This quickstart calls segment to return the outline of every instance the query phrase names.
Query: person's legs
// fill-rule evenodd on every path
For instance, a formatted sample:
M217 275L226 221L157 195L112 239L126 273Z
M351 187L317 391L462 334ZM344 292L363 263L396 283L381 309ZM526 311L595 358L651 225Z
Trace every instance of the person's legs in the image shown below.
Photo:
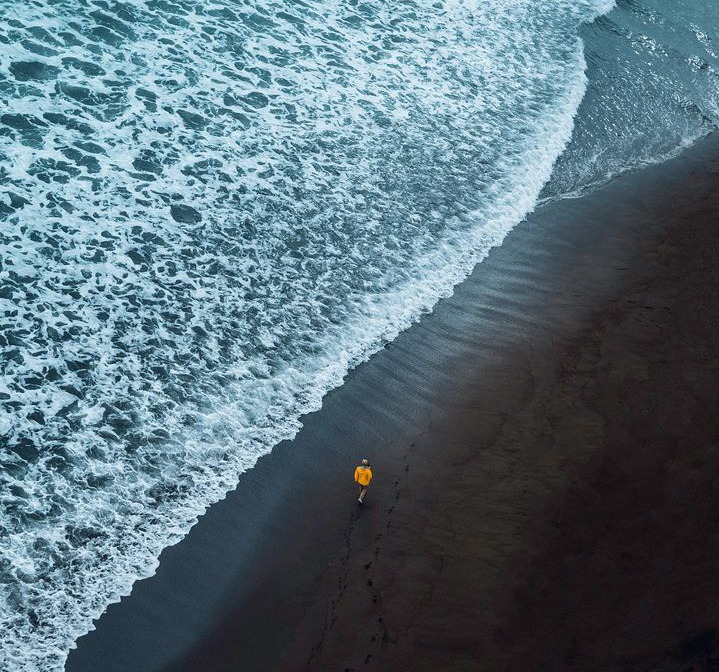
M360 490L359 499L360 502L363 502L363 500L367 491L367 487L365 486L360 486Z

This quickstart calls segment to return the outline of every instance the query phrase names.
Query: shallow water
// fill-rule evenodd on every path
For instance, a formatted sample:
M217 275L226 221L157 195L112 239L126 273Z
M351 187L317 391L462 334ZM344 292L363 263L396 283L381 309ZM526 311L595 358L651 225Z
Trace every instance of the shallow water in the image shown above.
M206 506L222 497L241 473L280 440L294 435L300 414L318 407L324 392L341 383L344 374L434 305L542 198L574 194L633 166L663 158L710 130L716 122L719 15L702 3L624 2L612 10L608 2L368 3L71 2L4 3L0 25L0 173L3 185L0 237L1 444L0 619L5 634L0 669L60 670L68 649L105 607L154 570L161 549L179 540Z

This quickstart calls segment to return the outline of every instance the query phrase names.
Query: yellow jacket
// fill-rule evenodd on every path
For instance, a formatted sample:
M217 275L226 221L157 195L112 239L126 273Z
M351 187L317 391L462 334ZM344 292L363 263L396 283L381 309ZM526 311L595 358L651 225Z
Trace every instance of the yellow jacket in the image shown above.
M361 466L356 467L354 477L355 481L361 485L365 486L369 484L372 478L372 473L369 467L366 468Z

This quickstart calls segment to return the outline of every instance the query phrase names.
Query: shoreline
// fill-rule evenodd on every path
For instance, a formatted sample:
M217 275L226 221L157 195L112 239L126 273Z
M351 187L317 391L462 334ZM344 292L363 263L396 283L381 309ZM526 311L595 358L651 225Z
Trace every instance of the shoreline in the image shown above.
M619 178L583 197L543 205L513 230L448 300L347 376L346 383L326 396L321 410L303 418L303 428L293 441L282 443L241 477L237 489L211 508L182 542L163 551L156 575L135 584L132 595L111 606L68 658L67 672L102 669L123 671L391 669L444 670L637 669L682 669L717 650L710 607L719 597L710 585L719 565L711 556L719 546L713 512L719 496L710 480L718 463L719 422L707 413L719 400L715 383L718 310L709 290L719 278L705 259L718 248L711 213L719 207L719 134L714 134L669 161ZM361 457L369 457L376 474L363 509L358 510L351 474ZM706 544L692 544L691 530L702 524ZM663 527L671 522L677 529L677 549Z

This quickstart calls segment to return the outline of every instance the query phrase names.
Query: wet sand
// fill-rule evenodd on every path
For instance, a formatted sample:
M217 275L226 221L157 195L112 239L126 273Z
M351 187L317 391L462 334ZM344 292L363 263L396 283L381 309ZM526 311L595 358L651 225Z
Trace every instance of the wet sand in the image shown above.
M184 541L163 553L157 575L135 585L132 596L111 607L68 658L67 671L147 672L345 670L578 671L694 672L719 669L719 299L719 137L715 134L670 162L622 177L585 197L541 207L513 232L449 299L349 376L343 387L327 395L322 410L307 417L296 440L283 443L240 478L239 487L207 512ZM370 458L376 474L364 507L357 505L352 473L359 458Z

